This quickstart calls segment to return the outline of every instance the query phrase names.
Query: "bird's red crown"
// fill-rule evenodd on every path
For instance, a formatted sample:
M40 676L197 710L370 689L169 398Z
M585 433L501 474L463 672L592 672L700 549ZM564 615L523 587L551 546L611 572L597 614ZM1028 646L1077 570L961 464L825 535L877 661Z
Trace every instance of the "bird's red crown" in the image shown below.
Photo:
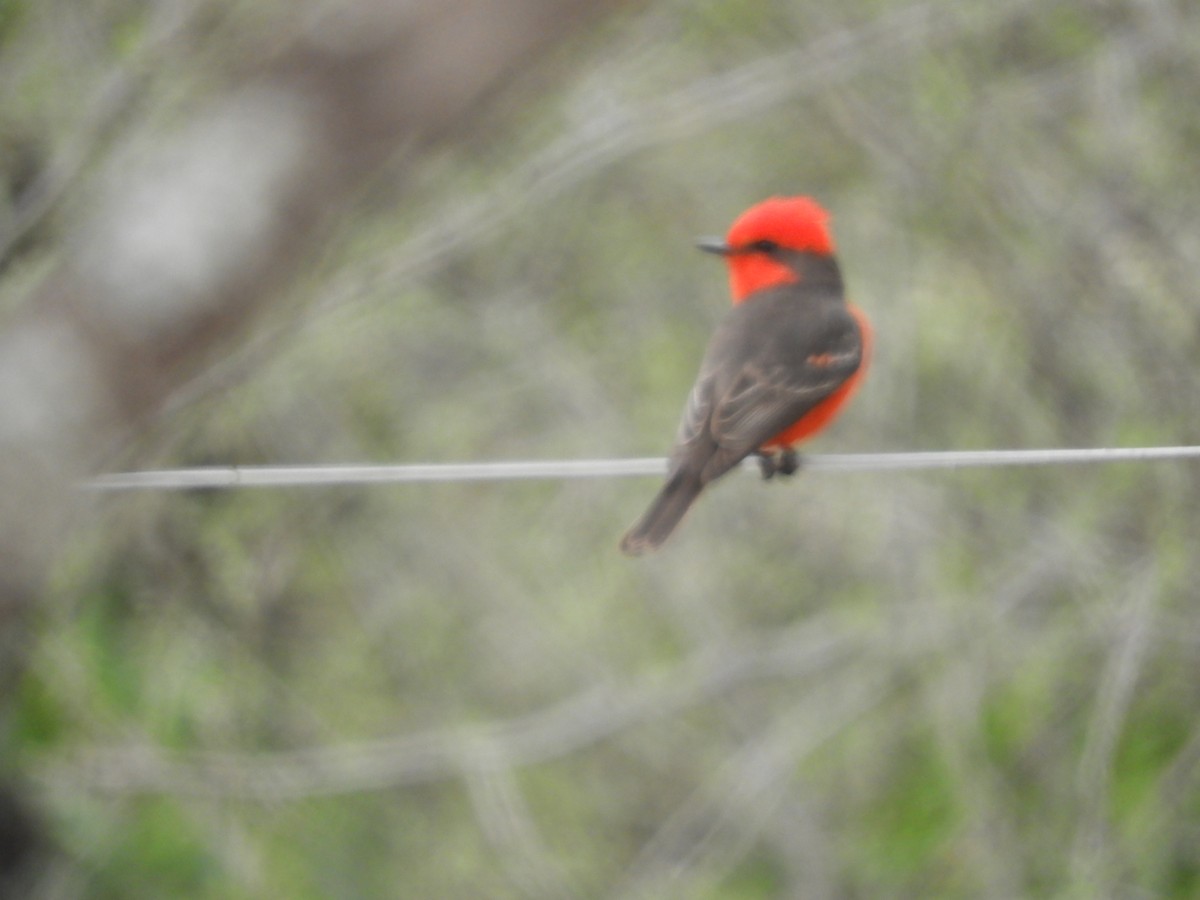
M735 220L727 235L727 243L735 249L762 240L770 240L786 248L822 254L831 254L835 251L832 237L827 227L829 215L813 198L801 197L772 197L751 207Z
M752 206L735 221L728 232L723 252L729 267L731 292L734 304L740 303L759 291L797 281L798 273L772 254L756 250L756 243L767 241L785 249L827 255L834 254L833 240L827 225L829 214L817 203L809 197L773 197Z

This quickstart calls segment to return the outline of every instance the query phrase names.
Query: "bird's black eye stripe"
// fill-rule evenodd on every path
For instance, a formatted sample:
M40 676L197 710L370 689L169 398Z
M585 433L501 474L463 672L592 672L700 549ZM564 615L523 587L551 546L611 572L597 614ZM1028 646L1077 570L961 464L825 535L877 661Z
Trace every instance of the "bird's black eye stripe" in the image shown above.
M754 252L772 253L779 250L779 245L773 241L764 239L756 241L749 245L748 249Z

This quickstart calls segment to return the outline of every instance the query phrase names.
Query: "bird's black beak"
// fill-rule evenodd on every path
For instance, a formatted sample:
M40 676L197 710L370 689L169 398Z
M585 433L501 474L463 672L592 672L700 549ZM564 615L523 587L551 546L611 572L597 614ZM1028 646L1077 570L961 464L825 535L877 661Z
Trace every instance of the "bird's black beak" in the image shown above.
M697 240L695 245L702 251L724 256L729 254L733 251L730 246L724 239L717 237L705 237Z

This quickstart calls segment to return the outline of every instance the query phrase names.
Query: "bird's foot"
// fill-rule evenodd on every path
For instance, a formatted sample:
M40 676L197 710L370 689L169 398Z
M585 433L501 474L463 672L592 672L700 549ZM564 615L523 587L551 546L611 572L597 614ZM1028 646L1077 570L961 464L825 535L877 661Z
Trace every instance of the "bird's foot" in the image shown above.
M779 453L778 474L785 476L792 476L801 469L801 459L793 447L786 447Z
M757 451L763 480L771 480L777 473L781 476L791 476L801 469L801 460L794 448L788 447L775 453L761 451Z
M756 452L763 481L771 480L776 473L777 467L775 458L771 453L760 450Z

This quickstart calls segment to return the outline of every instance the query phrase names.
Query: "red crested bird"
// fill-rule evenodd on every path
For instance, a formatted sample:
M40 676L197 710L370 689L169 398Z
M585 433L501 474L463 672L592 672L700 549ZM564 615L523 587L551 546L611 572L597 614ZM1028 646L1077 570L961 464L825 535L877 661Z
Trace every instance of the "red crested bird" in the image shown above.
M670 535L705 487L752 454L758 454L764 478L794 473L799 468L794 446L830 425L860 384L868 364L872 341L871 325L863 312L846 301L825 209L808 197L774 197L748 208L732 225L725 239L706 239L697 243L700 249L723 256L728 264L733 305L713 334L687 402L670 457L667 481L641 518L627 532L619 545L625 554L640 555L658 548Z

